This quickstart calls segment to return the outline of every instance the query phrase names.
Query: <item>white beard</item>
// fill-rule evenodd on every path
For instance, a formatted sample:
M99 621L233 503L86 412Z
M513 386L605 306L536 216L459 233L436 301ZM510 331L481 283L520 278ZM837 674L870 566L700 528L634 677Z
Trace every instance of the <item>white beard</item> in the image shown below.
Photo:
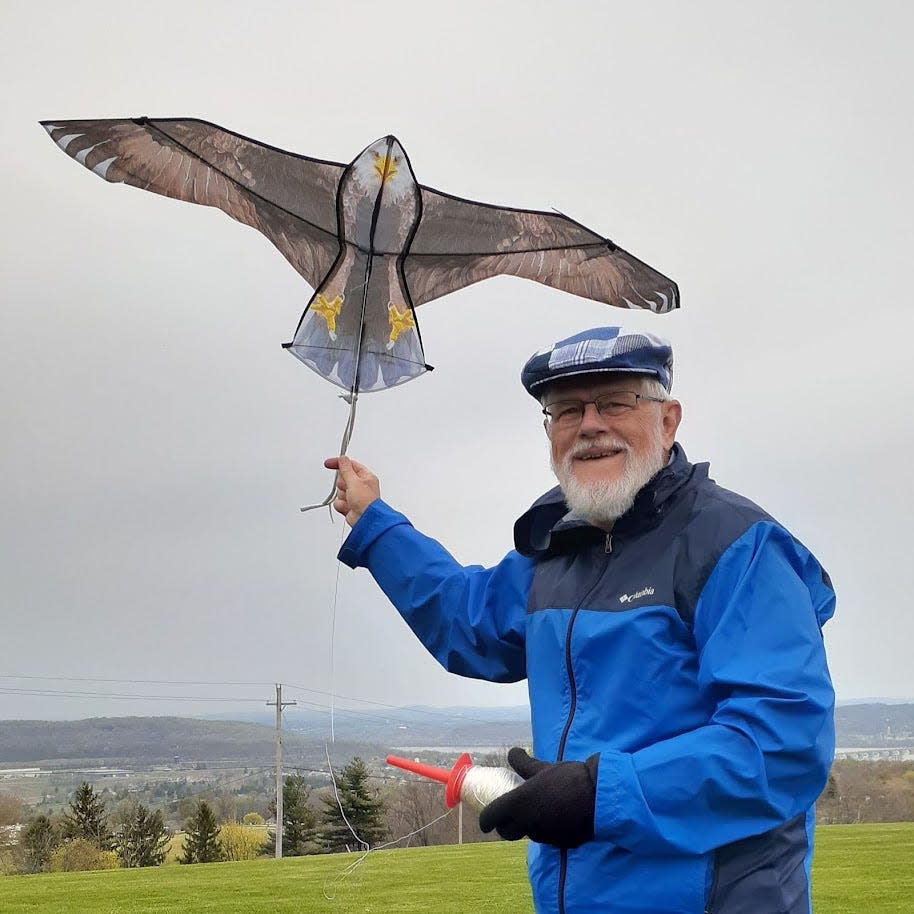
M570 448L558 466L553 459L551 464L567 503L572 512L595 526L608 527L631 508L638 493L655 474L667 463L667 453L659 436L644 455L640 457L633 455L630 448L622 442L613 440L607 435L599 438L578 442ZM621 476L615 480L585 483L576 478L573 468L575 455L596 447L618 450L626 452L625 466Z

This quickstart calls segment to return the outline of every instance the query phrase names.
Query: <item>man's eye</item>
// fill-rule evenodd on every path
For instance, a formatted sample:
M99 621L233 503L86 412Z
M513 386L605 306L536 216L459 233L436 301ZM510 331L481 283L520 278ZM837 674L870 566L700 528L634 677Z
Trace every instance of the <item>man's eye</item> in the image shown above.
M566 404L558 407L555 414L557 419L567 419L581 414L581 407L575 404Z

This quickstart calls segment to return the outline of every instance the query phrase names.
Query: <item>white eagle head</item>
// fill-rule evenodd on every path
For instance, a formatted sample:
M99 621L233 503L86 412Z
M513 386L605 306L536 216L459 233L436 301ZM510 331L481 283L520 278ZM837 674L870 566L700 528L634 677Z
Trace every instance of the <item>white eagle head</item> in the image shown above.
M375 191L383 185L385 189L385 195L394 202L415 185L415 180L403 147L394 136L386 136L369 145L353 162L353 173L360 185L367 191Z

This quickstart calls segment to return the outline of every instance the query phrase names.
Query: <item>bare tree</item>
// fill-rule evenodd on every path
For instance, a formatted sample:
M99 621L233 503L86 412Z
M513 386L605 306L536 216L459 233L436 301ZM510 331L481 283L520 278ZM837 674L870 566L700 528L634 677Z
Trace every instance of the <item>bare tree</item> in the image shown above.
M24 821L25 815L25 804L21 797L8 793L0 793L0 826L16 825Z
M427 846L457 842L457 818L456 813L429 826L434 820L446 813L442 785L406 779L398 785L388 798L388 826L390 834L395 837L411 836L399 846Z

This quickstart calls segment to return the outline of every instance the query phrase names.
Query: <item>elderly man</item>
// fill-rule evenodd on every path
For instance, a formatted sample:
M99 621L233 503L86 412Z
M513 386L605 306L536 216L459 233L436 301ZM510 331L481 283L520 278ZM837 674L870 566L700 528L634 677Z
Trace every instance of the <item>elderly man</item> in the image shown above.
M480 825L509 839L530 837L529 871L537 912L643 914L808 914L814 801L825 782L833 752L833 697L820 628L834 611L834 594L827 575L809 551L758 506L710 481L707 464L691 464L675 440L681 405L670 397L673 355L668 344L652 335L598 327L534 355L523 368L522 384L542 405L558 486L539 499L514 525L515 548L495 568L464 567L381 500L377 478L348 458L332 458L326 465L340 470L335 507L353 527L339 555L350 567L366 566L424 645L449 671L494 681L529 680L534 757L512 748L508 760L525 782L482 810Z

